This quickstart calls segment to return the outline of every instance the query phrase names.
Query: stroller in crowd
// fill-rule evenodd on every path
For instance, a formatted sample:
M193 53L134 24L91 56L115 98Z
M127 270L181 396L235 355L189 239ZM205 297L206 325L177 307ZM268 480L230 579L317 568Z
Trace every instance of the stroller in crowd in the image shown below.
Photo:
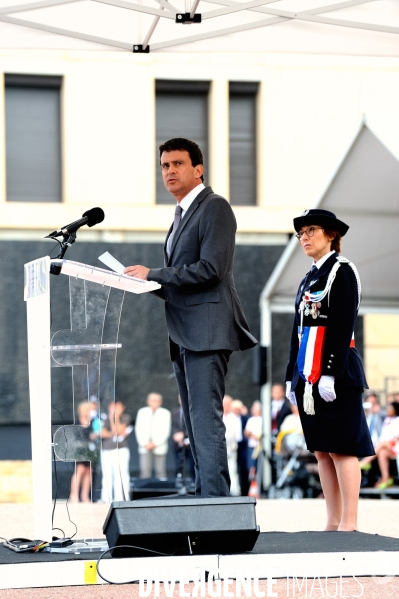
M313 454L308 451L300 424L296 406L292 406L292 415L286 418L275 440L273 455L273 463L275 478L275 483L269 489L268 498L310 498L317 497L321 490L317 462Z

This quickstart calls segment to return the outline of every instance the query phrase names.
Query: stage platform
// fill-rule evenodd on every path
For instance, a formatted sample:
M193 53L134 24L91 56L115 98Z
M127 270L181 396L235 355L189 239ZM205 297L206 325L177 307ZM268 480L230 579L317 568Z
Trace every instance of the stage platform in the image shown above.
M161 580L166 575L178 579L184 569L191 580L198 580L208 572L227 572L231 579L238 570L245 576L268 577L278 578L295 577L299 578L330 577L392 576L399 575L399 538L355 532L312 532L269 532L261 533L253 550L249 552L226 555L221 554L134 558L112 558L108 555L101 561L100 572L110 581L121 583L140 579L144 572ZM97 573L97 562L100 552L63 554L57 553L16 553L0 545L0 589L106 584ZM167 546L159 550L167 552Z

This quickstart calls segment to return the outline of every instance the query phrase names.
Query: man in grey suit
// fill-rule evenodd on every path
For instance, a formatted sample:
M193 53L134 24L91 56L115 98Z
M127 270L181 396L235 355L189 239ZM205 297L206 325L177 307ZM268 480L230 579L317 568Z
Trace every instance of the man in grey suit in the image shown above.
M196 476L196 495L215 497L229 495L230 488L223 416L223 400L228 362L232 351L243 350L253 347L257 342L250 332L235 287L233 274L236 222L234 214L228 202L203 185L203 159L201 150L194 142L181 138L174 138L159 147L162 176L165 186L177 201L174 221L167 235L164 250L165 267L161 268L149 268L139 265L127 267L125 273L135 277L158 282L163 286L156 294L164 299L171 355L194 459Z

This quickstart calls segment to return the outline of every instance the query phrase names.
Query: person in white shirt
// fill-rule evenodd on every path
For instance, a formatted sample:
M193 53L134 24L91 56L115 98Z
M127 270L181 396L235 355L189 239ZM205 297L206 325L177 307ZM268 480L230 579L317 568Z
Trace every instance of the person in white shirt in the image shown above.
M244 430L244 434L248 439L248 466L250 479L256 473L257 460L261 446L262 428L262 424L261 405L260 401L256 401L252 404L251 411L252 416L248 420Z
M228 467L231 481L230 494L232 496L241 496L241 491L239 481L237 466L237 453L238 443L242 438L240 418L232 411L233 398L231 396L225 395L223 401L223 408L224 410L223 419L226 429L226 440L228 463Z
M150 478L154 467L156 478L166 478L166 455L168 451L168 442L171 432L171 415L170 411L162 407L163 397L157 393L150 393L147 398L147 406L139 409L136 420L135 430L138 447L140 466L140 478Z

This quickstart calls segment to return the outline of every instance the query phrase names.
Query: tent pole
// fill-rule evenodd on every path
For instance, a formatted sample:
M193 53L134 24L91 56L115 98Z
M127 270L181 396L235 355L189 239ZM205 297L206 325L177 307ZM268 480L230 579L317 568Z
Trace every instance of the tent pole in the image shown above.
M271 307L270 302L267 298L262 298L260 309L261 315L261 346L266 348L267 353L266 368L266 383L261 386L262 419L263 433L263 450L265 458L263 462L263 488L268 490L272 481L272 474L271 461L272 455L271 432L271 378L272 374L271 351L272 346L271 315Z

